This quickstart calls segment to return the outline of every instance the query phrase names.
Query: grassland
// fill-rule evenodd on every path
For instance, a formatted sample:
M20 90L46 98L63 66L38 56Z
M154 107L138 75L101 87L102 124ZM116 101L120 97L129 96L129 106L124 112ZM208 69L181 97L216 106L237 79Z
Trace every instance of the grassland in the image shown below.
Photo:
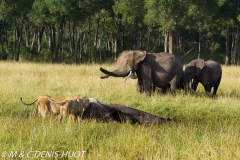
M196 95L186 95L181 91L177 91L176 98L169 94L162 96L155 94L149 98L144 94L138 94L135 90L136 80L128 79L125 84L123 78L110 78L103 80L99 78L102 74L99 70L100 66L111 70L115 68L114 65L83 65L43 64L0 62L0 159L3 159L5 152L8 160L9 155L15 153L15 159L26 159L30 158L43 159L49 159L43 153L40 157L39 152L47 151L75 153L72 158L70 154L64 159L85 159L96 160L115 159L119 160L140 159L162 159L172 160L179 159L189 160L196 159L224 159L240 159L240 107L239 103L240 89L240 67L234 66L222 66L223 70L223 77L218 92L218 96L214 99L204 96L203 86L199 85ZM172 117L174 121L166 124L149 126L113 123L100 123L93 120L84 120L79 123L75 123L67 121L60 124L57 118L48 118L42 119L34 116L35 105L31 106L26 106L21 103L19 99L21 96L25 102L32 102L38 95L47 94L56 97L63 98L75 95L82 95L86 97L94 97L104 103L117 103L143 110L164 117ZM78 155L79 151L85 151L83 157ZM56 158L52 155L51 159Z

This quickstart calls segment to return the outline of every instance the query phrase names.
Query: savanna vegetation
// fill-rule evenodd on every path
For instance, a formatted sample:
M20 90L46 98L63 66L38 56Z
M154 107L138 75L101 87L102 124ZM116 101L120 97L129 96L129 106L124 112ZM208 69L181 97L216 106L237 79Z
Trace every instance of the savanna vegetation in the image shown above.
M70 159L74 151L78 159L166 159L240 159L240 108L239 104L240 86L240 69L237 65L239 61L239 0L223 0L201 1L179 0L148 0L142 1L132 0L20 0L0 0L0 128L0 158L9 159L11 155L16 159L22 159L32 158L47 159L46 154L41 157L40 152L49 151L70 153L65 159ZM99 77L103 74L98 70L101 66L110 70L115 68L110 62L114 62L121 51L131 49L145 50L152 53L165 51L175 54L185 64L194 58L212 59L223 64L223 77L216 98L213 99L205 96L203 88L200 84L195 95L186 94L179 90L175 98L171 94L163 95L154 94L150 97L135 92L136 80L128 79L125 84L123 78L109 78L102 81ZM66 120L62 123L55 117L39 118L34 115L35 105L25 106L20 101L21 96L25 102L30 102L43 93L60 98L79 95L96 98L103 103L117 103L135 108L164 117L170 117L173 121L165 124L146 126L136 124L104 123L93 120L83 120L77 124ZM34 151L27 157L26 152ZM84 152L83 157L79 154ZM55 155L51 155L53 160Z
M110 70L116 68L110 64L74 65L29 63L1 62L0 65L0 127L0 156L6 153L8 156L11 151L25 152L34 151L86 151L83 157L77 157L80 159L97 159L101 160L110 159L172 159L239 159L240 157L240 119L239 92L240 85L239 80L240 68L236 66L222 66L223 72L222 82L217 93L217 97L213 99L205 96L203 88L200 84L195 95L186 94L182 91L177 91L176 98L169 94L162 96L155 94L148 98L145 94L140 94L135 91L136 80L130 79L125 83L123 78L109 78L102 81L99 77L103 74L98 70L101 66ZM47 94L56 97L63 98L75 95L81 95L87 97L94 97L103 103L117 103L143 110L164 117L171 117L173 121L165 124L146 126L126 123L122 124L113 122L107 123L97 122L94 120L83 120L77 124L66 120L61 124L56 117L43 119L34 116L35 105L29 106L24 106L18 98L23 97L23 101L30 102L40 94ZM21 154L16 154L16 159L20 159ZM37 157L44 159L48 159L45 157ZM27 159L26 154L24 159Z
M86 64L93 63L111 62L115 61L118 54L124 50L145 50L151 53L163 52L163 51L172 53L181 58L183 63L199 57L206 60L210 58L223 64L238 64L239 60L239 7L240 3L239 0L219 0L203 1L181 0L146 0L142 1L136 0L0 0L0 59L4 60L48 62L57 63L61 62L69 64L73 63L77 64L82 63Z

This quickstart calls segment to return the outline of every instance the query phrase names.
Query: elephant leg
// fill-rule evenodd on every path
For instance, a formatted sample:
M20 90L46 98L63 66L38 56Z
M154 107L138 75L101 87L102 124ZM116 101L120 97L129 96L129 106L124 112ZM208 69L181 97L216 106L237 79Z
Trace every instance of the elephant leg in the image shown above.
M148 97L149 96L150 97L152 93L151 90L152 89L148 90L145 91Z
M198 84L199 83L192 83L191 86L190 92L195 93L193 92L197 92L196 91Z
M170 89L171 91L171 85L169 83L168 85L160 88L158 87L160 93L160 90L162 94L166 94Z
M142 79L138 79L136 87L137 92L143 93L144 91L143 82L142 84Z
M170 81L170 86L168 85L169 86L165 86L167 87L165 88L170 87L171 94L174 96L176 96L176 86L179 81L180 81L180 77L176 76Z
M194 79L193 80L193 81L191 85L191 89L194 91L196 91L196 90L198 86L198 84L199 82Z
M191 89L190 85L188 84L190 83L184 82L184 93L187 94L185 93L190 93Z
M158 92L158 87L157 87L154 85L152 85L152 91L155 92L155 91Z
M142 85L138 85L137 83L136 87L136 91L140 93L143 93L144 91L143 86Z
M144 80L143 82L143 86L145 93L146 91L147 96L151 96L152 88L152 83L151 79L147 80Z
M214 86L213 88L214 88L213 92L213 96L215 96L219 86L220 82L220 80L218 81L217 82Z
M153 85L153 91L157 91L156 92L161 95L163 94L166 94L167 92L167 88L165 87L160 87L162 88L158 87L157 87Z
M212 87L207 83L208 84L203 84L205 91L208 96L210 96L211 90Z
M171 92L173 96L176 96L176 86L175 85L171 85Z
M218 87L213 87L213 96L216 96L216 94Z

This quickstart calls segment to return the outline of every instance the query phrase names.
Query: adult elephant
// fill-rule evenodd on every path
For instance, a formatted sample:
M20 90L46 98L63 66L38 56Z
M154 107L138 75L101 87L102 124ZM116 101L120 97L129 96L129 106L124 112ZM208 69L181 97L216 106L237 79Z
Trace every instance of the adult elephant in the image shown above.
M169 53L147 54L146 51L138 51L140 50L135 51L129 50L131 51L126 51L122 52L118 58L116 63L117 69L111 72L101 68L100 69L105 75L100 78L108 78L109 76L120 77L137 77L138 80L137 85L140 93L141 92L145 91L149 97L151 94L153 85L160 88L166 87L170 84L171 91L174 96L176 87L176 86L180 80L183 70L182 64L174 55Z
M216 62L212 60L205 61L202 59L195 59L197 60L193 60L186 65L184 73L184 81L189 84L192 79L193 79L193 81L191 85L191 87L195 92L197 88L199 82L203 85L205 90L208 95L210 95L212 87L213 88L214 88L213 92L213 96L216 95L221 79L222 75L222 69L219 63Z

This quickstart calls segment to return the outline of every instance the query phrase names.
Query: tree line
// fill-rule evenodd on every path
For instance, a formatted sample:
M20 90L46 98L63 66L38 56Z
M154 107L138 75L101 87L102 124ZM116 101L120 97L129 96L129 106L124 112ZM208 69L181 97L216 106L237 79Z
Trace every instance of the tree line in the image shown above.
M29 61L61 63L59 62L80 64L81 63L96 63L111 62L115 61L119 53L125 50L145 50L150 53L165 52L169 52L178 56L182 61L186 61L192 58L210 58L228 65L232 64L234 65L238 64L239 58L239 23L240 19L239 10L239 0L213 0L209 1L193 0L145 0L141 1L137 0L0 0L0 59L18 61L22 60Z

